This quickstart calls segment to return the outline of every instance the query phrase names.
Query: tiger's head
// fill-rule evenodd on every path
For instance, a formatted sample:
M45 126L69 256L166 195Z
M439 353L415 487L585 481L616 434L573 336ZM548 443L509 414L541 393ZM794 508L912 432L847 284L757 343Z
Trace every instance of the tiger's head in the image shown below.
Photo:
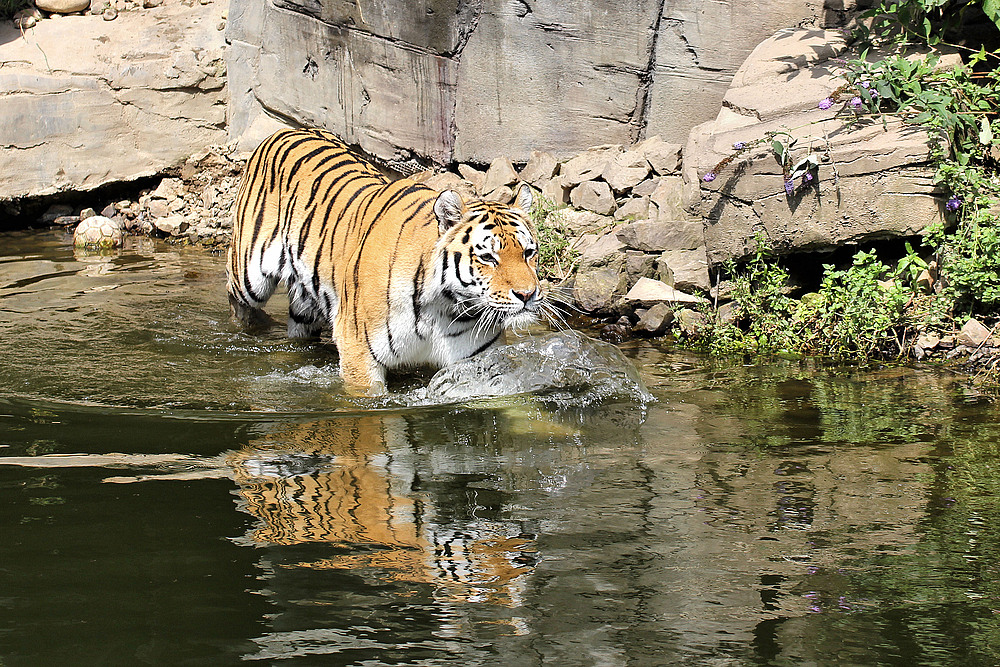
M537 274L538 246L528 214L532 203L531 187L522 184L513 204L479 200L465 202L457 192L450 190L441 193L433 206L441 235L437 246L442 250L438 256L442 293L456 303L456 311L462 315L489 318L497 325L516 327L535 321L542 303L540 284Z

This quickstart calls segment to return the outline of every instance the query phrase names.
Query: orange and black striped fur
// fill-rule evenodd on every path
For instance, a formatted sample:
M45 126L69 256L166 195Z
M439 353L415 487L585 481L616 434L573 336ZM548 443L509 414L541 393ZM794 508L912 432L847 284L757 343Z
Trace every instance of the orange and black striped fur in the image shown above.
M266 317L261 310L281 280L286 282L289 295L288 335L294 337L315 335L328 323L339 351L341 375L350 388L382 393L387 369L414 365L444 366L502 343L504 328L534 322L542 303L537 275L537 242L527 214L532 198L530 188L522 186L513 205L478 200L466 202L453 190L440 193L408 179L390 181L372 165L353 154L334 134L320 130L281 130L263 143L251 157L237 200L228 263L228 294L234 316L246 326Z

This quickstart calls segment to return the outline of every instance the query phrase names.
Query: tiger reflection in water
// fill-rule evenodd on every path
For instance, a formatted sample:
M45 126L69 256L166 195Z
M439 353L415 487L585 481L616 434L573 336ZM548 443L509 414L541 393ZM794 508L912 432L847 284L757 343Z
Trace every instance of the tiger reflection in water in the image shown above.
M301 424L284 425L268 434L266 441L233 453L229 457L245 510L262 522L248 535L254 542L279 545L326 543L345 548L345 553L313 562L298 563L297 567L348 569L355 573L377 573L379 579L428 583L434 585L436 594L454 601L487 602L509 606L519 605L526 576L536 559L533 537L516 522L477 517L476 499L469 496L467 508L438 507L434 498L420 489L417 459L426 459L409 443L420 441L409 434L407 420L399 415L365 414ZM464 520L442 521L435 517L455 511L467 514Z

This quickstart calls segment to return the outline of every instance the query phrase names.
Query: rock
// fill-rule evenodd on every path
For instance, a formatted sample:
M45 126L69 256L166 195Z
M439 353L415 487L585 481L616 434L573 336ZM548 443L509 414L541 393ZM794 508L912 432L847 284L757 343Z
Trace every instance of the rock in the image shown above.
M641 155L648 163L656 174L661 175L675 174L680 171L682 148L681 144L669 143L662 140L658 134L641 142L634 147L634 151Z
M616 232L619 240L628 247L647 252L661 252L665 250L695 249L704 247L704 233L701 221L696 219L662 221L642 220L621 225Z
M652 400L633 364L613 345L597 341L571 330L528 338L513 344L498 347L440 370L429 380L425 397L434 402L459 401L531 393L546 401L554 402L558 407L575 408L593 406L614 400L644 403Z
M185 233L189 226L189 222L182 215L171 215L166 217L156 219L152 222L158 230L168 235L176 235Z
M514 197L514 190L510 187L505 185L497 188L484 195L484 199L504 203L510 203Z
M152 197L168 200L172 200L176 199L182 195L184 191L183 181L181 179L168 177L162 179L155 190L151 194Z
M669 306L664 303L656 303L642 314L635 326L634 330L653 335L662 335L667 331L674 320L674 312Z
M43 17L40 11L35 7L29 7L18 11L14 14L13 19L14 26L22 30L30 29L37 24Z
M611 218L596 213L592 211L569 208L554 210L550 215L552 222L565 232L569 236L577 237L589 233L604 233L614 226L614 222Z
M65 14L79 12L87 10L90 5L90 0L35 0L35 6L40 10L52 13Z
M656 271L657 256L646 254L641 252L629 250L625 255L624 269L630 285L634 285L637 280L641 278L652 278Z
M463 179L472 183L477 193L482 194L486 179L486 176L485 172L478 170L471 166L466 164L460 164L458 168L459 173Z
M640 197L634 197L628 200L615 211L614 218L617 220L628 220L632 221L641 219L645 219L649 216L650 202L648 197L642 196Z
M580 253L579 261L582 266L606 266L610 264L623 262L625 246L620 240L616 233L612 232L599 236L591 243L587 244L585 248L580 248Z
M74 232L74 247L89 247L112 248L121 246L124 236L124 230L121 222L102 216L95 215L81 221Z
M649 178L634 187L633 188L631 194L634 196L650 197L655 191L660 182L659 178L653 177L655 178Z
M606 325L601 328L599 334L602 341L614 344L619 344L628 340L631 338L631 327L624 324L620 320L618 322Z
M925 269L920 272L915 281L915 287L923 292L928 294L932 292L935 281L935 277L930 270Z
M373 10L367 3L253 0L235 5L227 30L232 47L227 55L233 103L232 138L244 148L255 145L273 126L274 118L289 118L294 124L324 125L349 142L385 158L403 149L444 164L487 161L496 156L499 145L514 162L525 162L533 149L567 156L597 136L614 143L630 143L637 129L682 143L691 127L713 117L736 68L760 41L784 25L822 25L833 3L780 0L766 4L721 0L711 3L613 2L601 0L486 5L477 2L419 3L388 0Z
M974 318L970 318L968 322L961 328L957 338L957 343L971 348L977 348L985 343L991 336L991 330Z
M154 199L149 199L146 203L146 208L150 215L155 218L161 218L169 215L170 211L167 201L164 199L156 198Z
M544 151L532 151L528 161L519 174L519 178L523 181L533 185L537 186L546 181L551 180L556 173L559 167L558 160L551 154Z
M57 21L45 20L33 28L32 40L0 38L0 62L17 63L16 67L0 67L0 145L6 146L4 168L0 173L0 200L45 196L70 191L89 191L106 184L145 178L180 164L189 155L207 146L226 142L225 37L215 30L212 18L222 10L215 4L205 7L174 2L154 12L129 12L125 21L102 22L92 18L68 15Z
M486 173L484 183L482 189L483 194L488 197L495 191L500 188L506 186L512 186L517 183L517 174L510 160L504 157L497 157L491 163L489 168Z
M702 247L695 249L676 249L664 251L658 258L658 269L663 276L668 272L672 280L666 282L679 290L686 292L708 292L711 286L706 249L703 245Z
M47 208L45 212L40 217L40 221L47 224L52 222L56 219L63 216L71 215L73 211L72 206L61 204L53 204Z
M102 13L102 17L104 21L112 21L116 19L118 15L118 10L114 7L107 7Z
M450 172L441 172L431 176L424 181L424 184L431 188L440 192L447 190L453 190L459 193L466 200L474 199L480 196L477 188L471 181Z
M655 216L651 211L650 218L664 220L673 220L690 217L685 211L684 200L684 187L683 178L679 176L666 176L658 179L654 190L650 196L651 208L655 208Z
M850 128L831 111L818 110L817 103L843 84L839 65L826 59L844 51L843 37L839 32L802 28L783 30L759 46L738 71L717 119L693 128L684 151L684 177L689 184L700 184L702 194L696 212L706 217L705 238L711 263L744 259L756 250L755 237L763 232L781 252L822 251L876 239L913 236L943 220L930 164L930 137L926 131L894 122L883 128L879 122ZM805 158L812 137L829 137L829 145L824 146L813 186L786 194L782 172L768 144L745 151L710 182L700 180L722 160L733 155L735 142L751 142L785 130L801 140L791 159Z
M648 278L640 278L625 296L626 302L636 302L644 304L653 304L658 302L675 303L708 303L708 299L684 293L660 281Z
M602 173L603 180L607 182L615 192L625 192L645 180L650 171L650 166L645 157L639 151L627 151L613 156Z
M627 277L621 270L621 266L609 265L602 266L580 266L575 277L573 289L573 299L583 311L595 314L604 314L612 311L615 304L626 290L628 285Z
M683 308L675 312L675 318L679 329L683 335L689 338L696 338L703 334L709 320L706 315L700 312L687 308Z
M570 201L574 207L591 211L603 215L607 215L613 212L615 207L615 202L609 185L602 181L585 181L574 187L570 193Z
M914 343L923 350L933 350L941 343L941 336L936 332L922 332Z
M570 203L570 189L559 176L553 179L544 183L541 188L541 196L557 205L564 205Z
M738 307L736 302L731 301L723 304L720 304L716 310L716 316L718 324L727 325L731 325L736 323L738 319Z
M613 149L603 147L589 149L562 164L559 175L565 185L573 186L600 178L615 153L621 150L619 146Z

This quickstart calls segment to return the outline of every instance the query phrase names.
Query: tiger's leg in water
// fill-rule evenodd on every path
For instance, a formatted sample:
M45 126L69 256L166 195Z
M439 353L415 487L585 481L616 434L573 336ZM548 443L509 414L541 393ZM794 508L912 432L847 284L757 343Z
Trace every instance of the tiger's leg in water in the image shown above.
M260 308L253 307L245 304L240 300L229 293L229 301L231 309L231 314L234 320L246 331L257 331L268 328L278 322Z
M289 338L313 338L319 335L325 321L325 315L320 309L315 299L310 297L298 282L290 279L288 292L289 306L289 313L287 327L287 334Z
M349 394L375 396L384 395L386 391L385 379L386 375L386 370L372 355L366 344L356 338L339 335L336 339L340 361L340 373L345 383L345 389Z

